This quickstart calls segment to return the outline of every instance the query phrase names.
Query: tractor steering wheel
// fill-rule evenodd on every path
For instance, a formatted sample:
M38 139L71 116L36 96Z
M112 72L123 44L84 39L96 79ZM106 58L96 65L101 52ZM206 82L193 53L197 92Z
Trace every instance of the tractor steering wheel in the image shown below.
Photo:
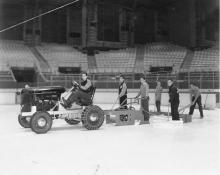
M79 86L79 84L75 81L72 82L74 86Z
M80 85L75 81L72 81L72 84L73 90L79 89Z

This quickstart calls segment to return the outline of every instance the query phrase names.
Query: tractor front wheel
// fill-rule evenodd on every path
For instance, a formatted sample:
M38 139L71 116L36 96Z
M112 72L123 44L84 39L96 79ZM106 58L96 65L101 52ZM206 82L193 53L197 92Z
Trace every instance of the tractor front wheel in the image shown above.
M48 132L51 128L53 121L51 116L46 112L36 112L32 117L30 123L31 128L35 133L40 134Z

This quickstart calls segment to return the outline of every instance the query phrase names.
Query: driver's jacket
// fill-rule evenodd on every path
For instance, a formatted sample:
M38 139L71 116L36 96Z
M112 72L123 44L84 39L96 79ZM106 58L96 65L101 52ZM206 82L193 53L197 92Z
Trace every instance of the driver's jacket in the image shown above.
M93 86L91 80L87 79L86 81L82 81L80 86L80 90L89 94L92 92L92 88Z

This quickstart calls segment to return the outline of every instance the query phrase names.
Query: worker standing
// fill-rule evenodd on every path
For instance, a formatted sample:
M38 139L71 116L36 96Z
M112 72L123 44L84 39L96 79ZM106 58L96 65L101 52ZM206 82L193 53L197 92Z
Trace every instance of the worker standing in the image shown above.
M139 92L135 98L139 98L137 97L141 96L141 109L144 116L144 122L139 124L149 124L149 87L148 83L147 83L144 75L143 74L140 78L141 86L140 85L140 90Z

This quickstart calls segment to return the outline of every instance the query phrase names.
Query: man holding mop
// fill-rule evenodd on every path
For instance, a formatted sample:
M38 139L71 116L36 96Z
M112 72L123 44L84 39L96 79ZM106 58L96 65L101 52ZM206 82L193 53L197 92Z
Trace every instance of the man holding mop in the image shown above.
M171 106L171 110L172 120L180 120L179 115L178 109L180 101L179 98L179 93L177 88L174 84L173 80L171 79L169 79L167 83L168 83L169 91L169 102Z
M203 112L201 100L201 94L199 88L193 83L190 84L191 87L190 92L191 102L192 104L190 108L189 115L192 115L194 111L196 104L197 103L199 107L200 117L202 120L203 116Z
M141 83L140 90L136 97L134 98L139 98L137 97L141 96L141 109L144 116L144 122L139 124L149 124L149 86L145 79L145 76L143 75L141 75L140 79Z

